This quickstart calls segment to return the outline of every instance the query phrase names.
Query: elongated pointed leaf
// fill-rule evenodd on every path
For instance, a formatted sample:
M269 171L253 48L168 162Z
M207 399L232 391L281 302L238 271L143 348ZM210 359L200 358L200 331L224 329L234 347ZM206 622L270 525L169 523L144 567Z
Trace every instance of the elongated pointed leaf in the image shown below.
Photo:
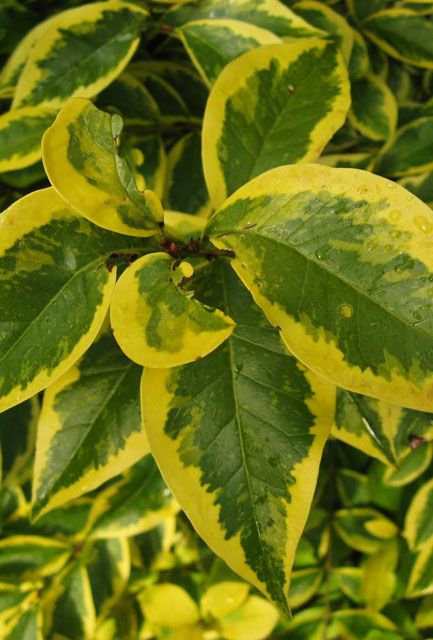
M288 598L289 603L292 608L297 608L303 605L313 597L317 591L323 578L323 570L319 567L314 567L293 571Z
M344 388L424 411L433 411L433 324L431 320L431 302L433 294L433 262L430 248L433 229L432 210L396 184L369 173L353 169L336 169L319 165L279 167L257 178L234 194L215 215L207 230L218 247L233 250L237 256L231 264L273 324L280 327L283 338L292 352L310 368Z
M429 466L433 457L433 443L423 443L400 458L398 468L394 469L388 468L384 475L384 481L387 486L403 486L410 483L420 476Z
M183 290L182 266L177 270L172 269L172 259L165 253L158 252L147 256L137 261L123 273L116 286L111 307L111 321L115 337L125 354L135 362L150 367L171 367L191 362L209 353L220 345L232 333L234 325L232 320L220 311L203 305L197 300L188 298L187 290ZM179 284L173 280L180 271Z
M281 39L270 31L239 20L225 19L209 19L186 23L178 29L181 38L192 61L208 86L212 86L223 69L229 62L250 50L260 45L282 43Z
M227 18L247 22L269 30L279 36L300 37L317 36L320 32L277 0L202 0L198 3L175 7L165 15L164 20L169 24L176 26L195 20Z
M12 107L39 105L58 107L71 96L92 97L102 90L122 71L138 46L138 34L148 15L147 11L137 5L121 0L109 0L105 2L97 2L81 6L62 13L39 35L38 41L32 49L18 82Z
M104 263L111 254L122 249L131 251L133 239L98 229L70 209L52 188L33 193L15 203L0 216L0 273L4 283L0 296L0 318L1 324L0 347L0 412L30 397L47 386L68 370L88 348L95 338L105 317L115 283L115 269L108 270ZM143 241L135 239L135 247L145 247Z
M147 531L155 527L168 517L173 515L177 512L178 508L163 481L159 471L151 455L134 465L126 477L99 495L94 504L93 511L97 516L90 535L94 538L130 537Z
M62 637L85 638L92 638L95 628L95 611L89 579L87 571L80 561L69 566L56 577L45 595L44 619L44 626L54 637L58 634Z
M32 165L41 158L41 141L43 133L52 123L56 115L55 111L39 107L26 107L4 113L0 117L0 172L11 171Z
M208 544L231 568L271 597L282 609L287 609L286 596L295 549L306 520L314 488L322 449L330 429L334 408L334 388L303 369L285 350L275 330L271 328L234 275L225 268L214 276L213 292L207 295L214 300L216 291L221 291L226 311L237 321L235 332L220 348L198 362L170 370L144 370L142 384L142 410L151 448L165 479L196 529Z
M410 574L406 597L412 598L433 593L433 540L431 540L421 548L417 555Z
M350 100L347 71L337 45L316 39L304 39L287 44L263 46L253 49L228 64L218 78L209 96L203 126L203 162L206 181L213 205L220 206L225 198L252 178L273 167L294 162L305 162L317 159L325 145L344 121ZM261 98L267 94L267 101Z
M131 567L131 562L129 546L127 538L114 538L112 539L95 541L92 547L92 555L89 563L87 567L92 593L97 615L100 619L109 612L111 607L124 591L129 579Z
M46 391L38 426L33 488L33 515L39 515L56 507L95 488L123 471L148 453L147 439L141 426L139 388L142 369L124 357L111 335L106 335L92 346L81 361L50 387Z
M70 550L67 545L52 539L36 536L14 535L0 541L0 580L7 582L21 582L27 580L33 580L52 575L61 569L66 562L70 554Z
M367 554L374 553L378 550L384 539L391 539L397 535L398 529L393 522L374 509L363 507L348 509L341 509L336 512L333 524L337 533L348 546L356 550Z
M36 607L31 607L33 608L25 609L19 613L17 617L13 619L1 630L3 640L43 640L43 622L42 611Z
M150 236L156 233L158 220L162 220L162 206L156 195L151 191L140 192L137 188L134 179L133 172L127 163L118 153L116 145L122 128L122 119L117 115L111 116L93 106L90 101L79 98L71 98L60 111L54 123L45 133L42 144L44 166L51 183L63 199L75 210L99 226L120 233L136 236Z
M372 74L369 74L351 84L352 105L349 114L349 119L353 126L363 135L373 140L388 140L394 133L397 121L397 102L392 92L381 78Z

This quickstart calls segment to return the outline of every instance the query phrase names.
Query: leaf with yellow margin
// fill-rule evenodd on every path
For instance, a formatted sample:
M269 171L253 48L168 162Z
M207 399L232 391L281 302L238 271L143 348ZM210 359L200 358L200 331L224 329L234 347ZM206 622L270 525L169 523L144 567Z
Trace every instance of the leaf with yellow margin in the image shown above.
M358 169L337 169L319 165L293 165L274 169L256 178L233 194L215 214L206 230L217 248L234 251L236 257L230 263L274 326L278 326L290 351L308 367L343 388L422 411L433 411L433 324L431 310L433 291L433 259L431 249L433 237L433 211L399 185L373 174Z
M90 101L80 98L72 98L61 109L54 123L45 133L42 142L43 163L50 182L63 199L75 210L100 227L124 234L136 236L150 236L156 233L163 216L162 205L154 192L146 189L141 193L136 186L133 171L118 151L117 142L123 126L122 118L116 114L112 115L99 110Z
M81 361L56 382L46 390L38 425L33 487L33 515L38 516L97 487L126 469L148 453L148 442L141 423L139 387L142 369L126 358L116 344L111 334L104 336L91 347Z
M10 111L0 115L0 173L17 170L35 164L41 157L41 140L43 134L53 121L57 112L41 107L23 107L23 108Z
M257 47L230 62L218 77L210 93L203 122L203 163L206 182L213 205L217 208L233 192L254 177L276 166L298 162L310 162L317 159L326 144L343 124L350 104L350 89L346 67L337 44L314 38L306 38L283 44L273 44ZM262 95L268 95L268 100L263 100Z
M175 367L198 359L214 350L233 332L234 322L220 311L203 305L197 299L192 299L186 287L193 274L193 267L187 261L176 267L168 254L159 252L140 258L123 273L115 288L111 308L111 322L115 338L126 355L136 363L149 367Z
M416 549L420 548L431 540L433 536L433 480L429 480L420 487L413 497L406 514L404 532L405 537L411 549Z
M186 366L170 369L144 369L142 383L142 413L151 448L165 480L201 537L236 572L274 600L283 611L288 611L287 596L291 569L297 544L305 524L313 495L323 446L329 433L334 413L335 388L308 371L288 354L275 329L271 327L228 266L217 263L209 274L202 274L202 301L211 304L219 304L237 323L232 336L210 355Z
M70 209L53 189L44 189L28 195L16 202L0 216L0 274L3 284L0 295L0 317L2 329L0 339L0 412L36 394L62 375L77 361L93 342L104 320L115 283L116 269L108 270L105 264L112 252L137 250L146 253L146 242L109 232L94 226Z
M148 18L147 10L135 4L121 0L108 0L86 4L60 13L43 30L38 31L36 43L26 51L26 62L18 81L12 107L41 105L57 108L71 96L92 97L101 91L123 70L135 51L139 43L139 32Z

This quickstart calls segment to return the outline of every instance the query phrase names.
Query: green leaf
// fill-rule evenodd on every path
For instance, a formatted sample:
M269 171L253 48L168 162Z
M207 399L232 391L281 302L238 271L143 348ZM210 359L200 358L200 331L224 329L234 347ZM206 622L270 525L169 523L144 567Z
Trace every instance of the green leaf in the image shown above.
M336 42L341 49L346 62L349 62L353 45L353 34L351 29L344 17L322 2L314 0L301 0L293 5L293 9L296 13L310 24L320 30L331 35L332 39Z
M160 112L157 104L148 90L141 81L128 72L124 72L101 93L98 97L98 106L102 105L104 110L115 111L121 115L125 122L129 124L136 124L152 126L156 126L160 119Z
M177 512L178 508L164 482L151 455L134 465L127 475L120 481L112 485L98 496L94 503L91 518L94 512L96 517L90 533L90 538L131 537L145 532L157 526L168 517L173 516Z
M394 624L382 614L368 610L354 609L344 609L333 613L333 618L340 632L346 640L366 640L368 635L371 631L380 633L384 640L398 640L399 636L394 634L388 638L388 632L396 630Z
M234 251L236 257L231 264L271 322L281 328L281 334L288 347L305 365L341 387L423 411L433 411L433 326L430 313L433 290L433 265L429 236L433 230L433 214L430 208L396 184L378 176L354 169L336 169L318 165L295 165L272 170L250 182L229 199L211 220L207 231L216 247Z
M177 141L170 151L167 158L167 169L164 200L165 209L197 215L205 217L211 213L212 207L204 178L201 156L201 135L197 132L191 132Z
M433 480L429 480L419 488L413 497L406 513L404 533L406 539L410 547L415 550L420 548L427 543L433 538Z
M50 637L57 636L71 638L92 638L95 628L95 611L88 574L86 569L81 562L76 562L57 575L45 596L45 629L50 632Z
M413 598L433 593L433 540L431 540L423 546L418 553L414 562L407 587L406 597Z
M377 510L365 507L357 507L350 509L342 509L335 512L334 526L338 534L341 538L349 547L361 552L369 554L374 553L378 550L384 539L392 538L397 534L398 530L392 521L386 518Z
M363 37L356 29L352 29L353 41L353 46L348 66L349 74L351 81L355 81L364 77L369 72L369 62L367 46Z
M170 60L156 60L154 59L150 61L142 60L133 63L128 67L128 71L140 78L150 72L164 80L170 86L176 91L187 108L191 117L198 118L202 117L208 95L207 89L199 76L191 66L185 63L177 62Z
M433 457L433 443L423 443L400 458L397 469L388 468L384 476L385 483L389 486L400 486L408 484L420 476L428 467Z
M364 597L361 588L363 570L359 567L336 567L333 572L337 583L342 592L351 600L359 605L364 602Z
M141 369L125 357L110 334L103 337L91 347L81 361L46 390L38 426L36 453L33 486L33 515L38 516L97 487L123 471L148 453L147 439L141 425L139 389Z
M342 468L337 471L336 484L340 499L344 506L349 507L368 504L370 500L368 488L368 477L354 470Z
M317 36L320 32L277 0L201 0L200 3L181 5L173 8L165 15L164 20L167 24L178 26L193 21L199 20L227 18L247 22L271 31L281 37L286 36L294 38Z
M376 12L366 18L362 25L370 39L385 51L388 55L413 65L425 68L433 68L433 23L427 18L419 15L410 9L400 8L392 8Z
M68 559L70 552L68 546L58 541L47 538L36 536L12 535L0 541L0 581L15 583L44 577L52 575L61 569Z
M433 146L432 140L433 132L433 117L423 117L417 119L402 127L397 131L396 135L384 148L377 164L376 171L387 176L402 176L415 174L433 169L433 158L432 160Z
M0 442L2 453L3 484L17 482L29 472L28 464L34 452L36 433L36 425L39 412L39 400L35 397L10 409L0 415Z
M349 104L349 86L346 69L337 45L317 39L305 39L286 44L261 46L250 51L228 64L220 75L211 91L206 108L203 126L203 157L204 173L213 205L220 206L227 196L254 177L273 167L289 163L315 161L337 129L343 124ZM269 99L263 100L262 95L267 95Z
M188 22L177 29L188 54L207 85L211 87L225 66L232 60L260 45L282 43L281 39L270 31L239 20L227 19L209 19Z
M95 227L70 209L51 188L31 193L15 203L0 216L0 274L7 286L3 286L0 297L1 334L0 339L0 363L2 374L0 381L0 412L19 403L46 387L69 369L88 348L95 338L105 317L115 283L116 269L108 270L104 264L110 255L123 249L130 252L133 247L144 252L147 245L141 240L123 237Z
M376 552L369 557L365 562L363 566L362 587L362 591L369 609L373 611L380 611L391 599L395 590L397 581L395 572L398 560L398 545L396 540L390 540L383 543Z
M131 150L134 162L135 176L136 184L141 190L145 187L155 192L158 198L162 199L166 177L167 163L165 150L161 136L157 134L128 136L127 143ZM140 186L140 179L142 183Z
M394 134L397 121L397 105L395 97L384 81L378 76L369 74L364 77L356 81L352 82L351 87L352 105L349 114L349 119L353 126L364 136L373 140L387 140Z
M111 308L111 323L115 337L121 348L130 359L139 364L150 367L172 367L188 363L208 354L226 340L233 330L233 320L220 311L203 305L196 299L191 299L185 286L193 273L192 265L185 262L174 268L172 259L167 253L157 252L139 259L123 273L115 288ZM128 317L128 323L123 322Z
M42 613L38 608L34 607L20 613L17 618L15 618L8 623L2 631L2 636L3 640L43 640L42 625Z
M138 33L147 19L148 14L146 10L132 3L120 0L108 0L84 5L59 14L49 27L38 33L38 39L30 51L16 88L13 107L42 105L54 108L59 107L71 96L78 95L84 98L94 96L107 86L120 73L134 53L139 43Z
M122 119L116 114L112 116L99 110L90 101L79 98L71 98L60 111L54 123L45 133L42 143L42 148L44 167L52 185L60 195L72 208L91 221L103 228L129 235L140 236L150 236L155 234L158 228L157 223L162 220L163 214L162 206L156 194L149 190L139 191L135 183L133 172L123 157L117 152L117 141L123 126Z
M290 587L288 595L288 602L291 608L297 608L302 606L310 600L314 596L318 589L322 580L324 573L323 569L319 567L314 567L295 571L292 573Z
M131 566L131 561L128 540L125 538L114 538L112 539L95 541L92 547L92 554L87 567L95 608L99 619L102 619L110 610L112 606L119 598L124 591L129 579Z
M244 288L225 265L217 266L217 271L210 274L213 284L203 281L204 301L214 303L221 298L226 312L231 314L237 324L234 333L221 347L205 358L184 367L165 370L144 370L142 385L142 411L151 449L166 481L198 532L206 542L231 568L271 597L283 609L287 610L286 595L296 546L308 515L317 475L321 452L332 422L335 389L306 370L288 355L275 330L270 327Z
M41 140L43 134L53 121L57 112L41 107L24 107L0 114L0 172L13 171L32 165L41 158Z

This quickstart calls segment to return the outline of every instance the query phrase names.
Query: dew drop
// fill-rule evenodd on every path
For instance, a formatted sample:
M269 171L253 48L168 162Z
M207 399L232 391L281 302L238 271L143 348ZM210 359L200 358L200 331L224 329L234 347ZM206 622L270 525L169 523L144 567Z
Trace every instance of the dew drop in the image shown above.
M348 319L352 317L353 313L353 309L351 305L347 304L341 304L339 307L339 312L340 316L346 319Z
M429 233L433 230L433 226L429 221L428 219L423 216L415 216L413 220L414 224L423 232L425 233Z
M399 230L395 229L390 232L390 236L393 238L399 238L401 236L401 232Z
M397 222L401 217L401 212L397 210L392 210L389 215L389 217L390 221L395 222Z

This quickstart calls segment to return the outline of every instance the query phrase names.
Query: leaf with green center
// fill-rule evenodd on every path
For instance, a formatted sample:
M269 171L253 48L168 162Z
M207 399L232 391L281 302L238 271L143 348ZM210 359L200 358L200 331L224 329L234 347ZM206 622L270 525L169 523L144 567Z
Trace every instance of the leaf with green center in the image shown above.
M29 608L25 608L15 617L2 627L0 630L3 640L43 640L43 622L42 611L35 606Z
M0 416L0 441L2 456L3 484L20 483L20 480L29 472L28 464L34 452L34 448L36 435L36 426L39 413L39 402L37 396L25 402L19 404L4 412Z
M282 609L287 611L287 591L296 547L306 521L314 490L322 450L332 423L336 389L304 369L294 358L288 355L276 331L267 322L239 281L225 264L217 265L202 283L205 301L222 305L237 323L233 335L212 354L190 365L174 369L144 370L142 384L142 412L152 451L166 481L198 532L215 553L221 556L230 567L273 599Z
M166 154L162 138L159 134L150 134L148 135L136 135L128 136L127 143L131 151L135 173L135 179L137 186L141 189L146 187L155 192L158 198L162 199L166 177L167 167L167 161Z
M335 512L334 525L336 531L341 538L349 547L366 554L374 553L378 550L384 539L391 539L397 535L398 529L394 523L383 515L377 510L365 507L358 507L350 509L342 509Z
M145 459L135 464L125 477L101 493L95 500L91 516L95 521L92 526L89 536L93 538L131 537L147 531L157 526L169 517L177 513L178 507L164 483L152 456L148 455Z
M38 426L33 487L33 515L38 516L97 487L126 469L149 452L147 439L141 424L139 387L142 369L124 357L110 333L103 337L90 348L81 361L46 390Z
M431 301L433 294L433 262L431 250L433 227L433 211L398 185L378 176L357 169L335 169L320 165L295 165L272 170L250 182L228 199L210 221L207 231L217 248L234 251L236 258L230 262L272 324L279 327L290 351L310 368L341 387L422 411L433 411L433 324L431 314Z
M154 192L147 190L140 192L137 188L132 170L123 157L118 154L117 141L123 126L122 119L117 114L111 115L99 110L89 101L81 98L71 98L60 111L54 123L45 133L42 143L42 150L44 166L51 183L58 193L72 208L91 221L103 228L120 233L136 236L151 236L158 232L158 223L163 217L162 205Z
M415 550L421 548L432 540L433 536L433 480L430 480L422 486L418 490L412 499L408 510L406 514L404 534L410 547Z
M366 640L370 639L370 632L379 633L374 640L404 640L397 632L395 625L383 614L369 610L355 609L342 609L333 613L333 619L340 634L347 640Z
M111 308L111 322L115 337L125 354L133 361L148 367L175 367L201 358L217 348L233 332L234 322L219 310L201 304L198 300L191 299L184 283L191 278L193 270L189 263L183 263L177 268L173 269L173 260L165 253L154 253L138 260L122 274L115 288ZM125 318L129 319L125 325Z
M78 95L84 98L94 96L107 86L124 68L137 48L139 41L139 32L148 18L148 11L136 5L122 0L108 0L84 5L58 14L53 22L40 34L36 43L30 51L16 88L13 107L42 105L57 108L71 96Z
M383 80L378 76L369 74L364 77L351 83L352 106L348 116L351 123L362 135L373 140L387 140L394 135L397 122L397 102L392 92Z
M387 486L403 486L412 482L421 475L429 466L433 457L433 443L427 443L423 443L407 453L400 458L397 469L388 468L384 475L384 481Z
M346 63L349 62L353 45L353 34L349 25L343 16L322 2L314 0L302 0L294 3L293 8L294 12L320 31L330 34L331 38L334 39L341 49Z
M46 109L42 107L23 107L23 108L10 111L0 115L0 172L13 171L32 165L41 158L41 141L43 133L52 123L56 115L56 111Z
M4 284L0 297L1 334L0 339L0 411L12 407L42 390L68 370L88 348L94 340L104 320L115 283L116 269L108 270L104 263L113 252L137 250L145 253L146 241L120 236L95 227L68 207L52 188L32 193L17 202L0 215L0 273Z
M421 547L417 554L411 571L407 588L407 593L405 594L407 598L414 598L433 593L433 541L431 538L426 544Z
M54 637L92 638L95 628L95 611L88 574L86 569L80 561L68 566L61 573L57 575L44 595L44 628Z
M281 39L270 31L239 20L227 19L209 19L189 22L178 28L179 34L192 61L208 86L212 86L223 69L229 62L250 50L261 45L282 43Z
M369 62L367 46L363 37L356 29L352 29L353 41L353 46L348 66L350 80L355 81L361 79L368 73L370 64Z
M69 547L65 544L55 540L38 536L13 535L0 540L0 581L17 583L29 580L33 580L52 575L59 571L68 560L70 553Z
M197 3L174 7L164 16L164 21L168 24L175 26L198 20L227 18L247 22L271 31L281 37L291 37L295 38L316 36L322 33L298 16L281 2L277 0L202 0Z
M203 124L203 163L206 182L214 206L220 206L227 196L254 177L269 169L283 164L316 160L336 130L343 124L350 101L346 67L337 46L318 39L304 39L287 44L265 45L251 50L228 64L218 78L209 96Z
M129 543L127 538L115 538L106 540L96 540L92 546L92 553L87 567L95 608L99 619L102 619L111 609L112 604L116 602L121 594L124 592L129 579L131 568L131 561Z
M380 11L369 16L363 21L362 26L369 38L389 55L410 64L425 68L433 68L433 24L428 18L419 15L414 11L408 8L393 8Z
M142 82L129 73L125 71L99 95L97 100L98 106L102 106L103 110L114 111L120 114L126 123L133 124L146 125L150 127L157 127L160 119L160 112L157 103Z
M324 575L323 569L319 567L313 567L295 571L292 573L290 587L288 595L288 601L291 608L297 608L302 606L306 603L316 594Z
M170 151L167 158L167 169L164 200L164 204L166 209L207 217L212 212L212 207L204 178L201 157L201 135L197 132L191 132L177 141Z

